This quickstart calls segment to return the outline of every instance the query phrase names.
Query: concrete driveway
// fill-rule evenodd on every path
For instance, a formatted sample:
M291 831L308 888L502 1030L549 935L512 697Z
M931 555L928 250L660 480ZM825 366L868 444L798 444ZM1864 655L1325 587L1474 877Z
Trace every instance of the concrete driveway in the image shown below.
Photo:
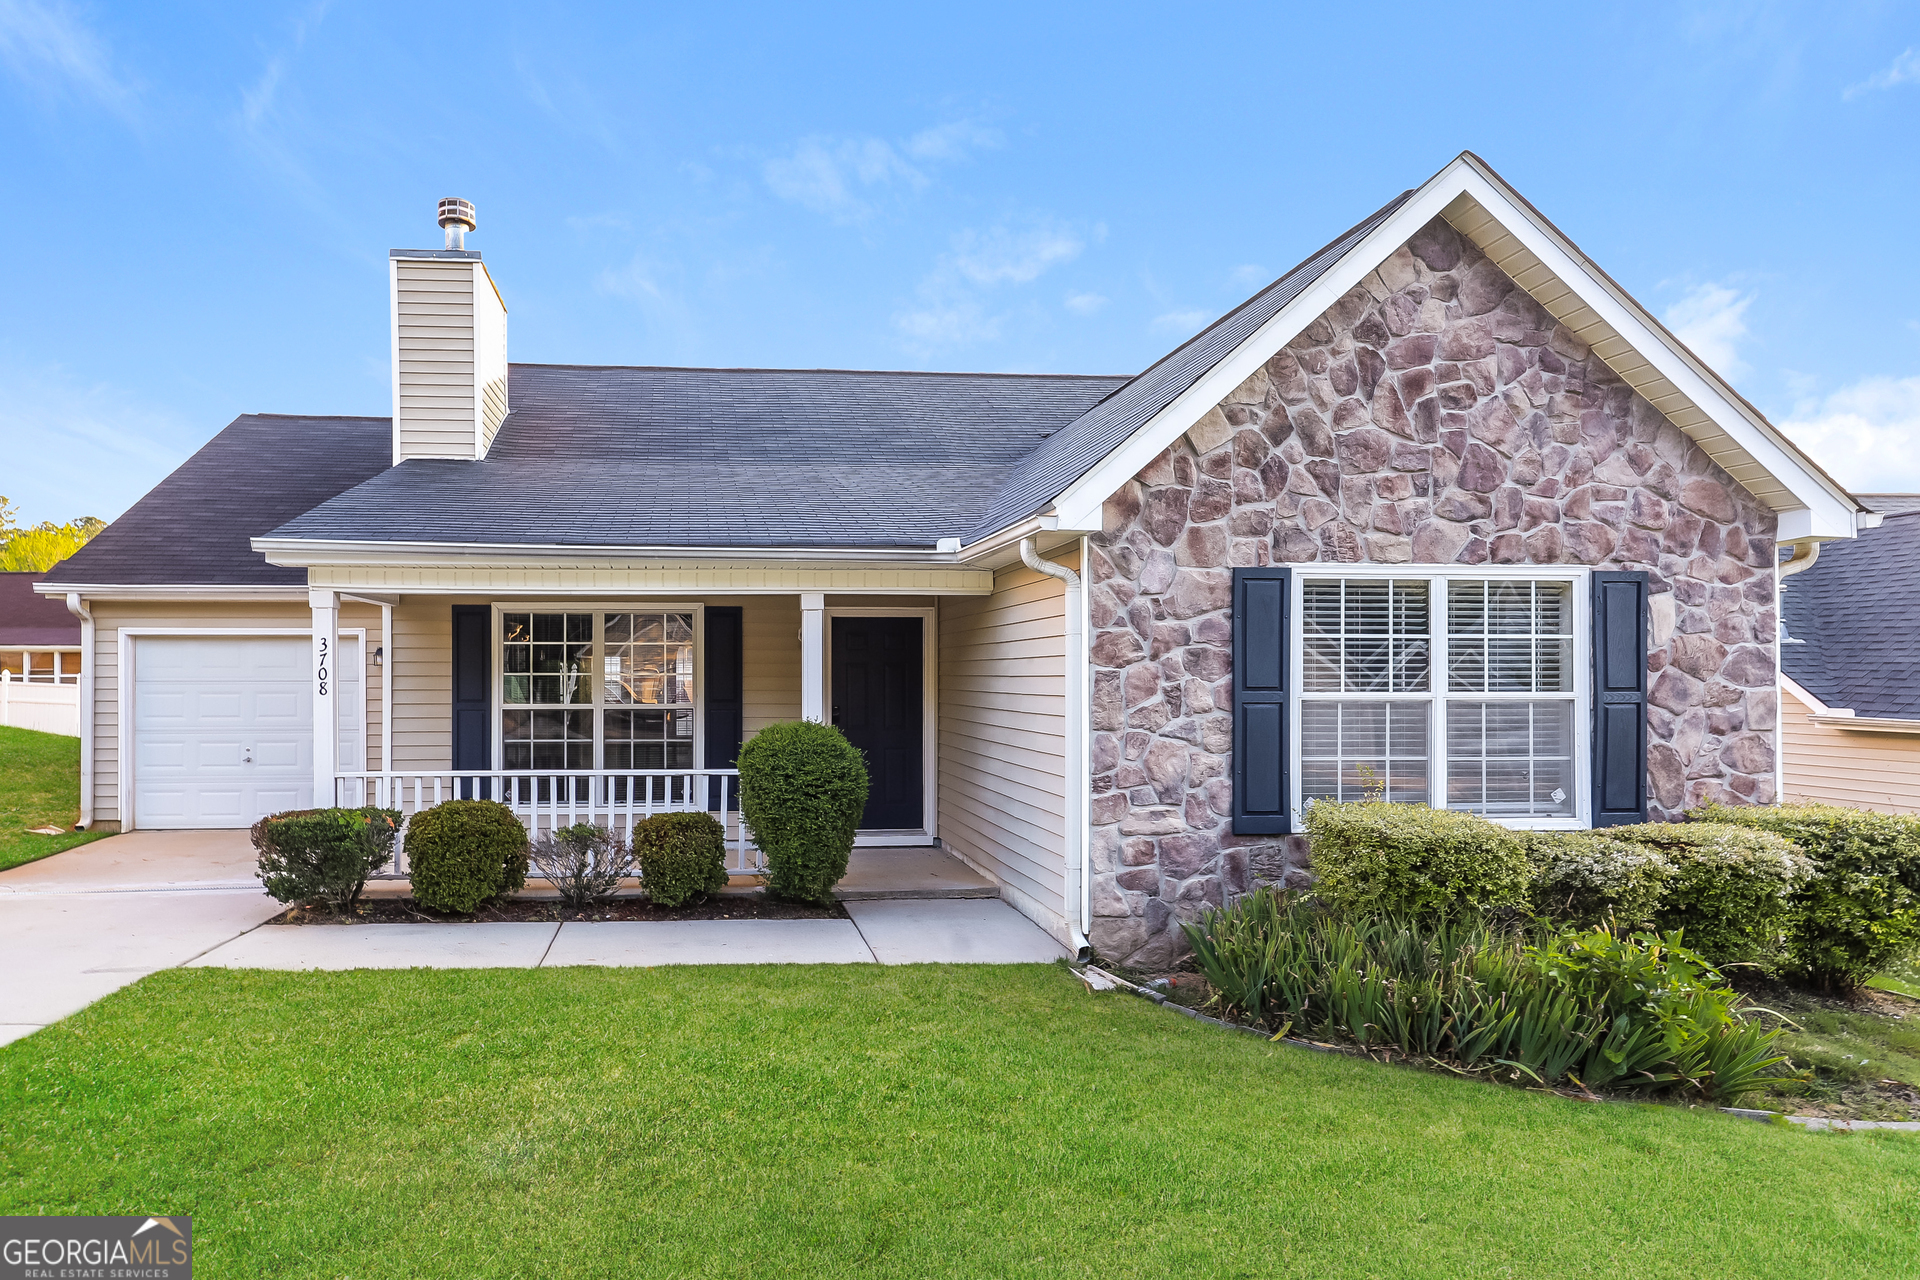
M254 855L245 830L181 832L137 832L114 836L0 873L0 1012L0 1043L11 1041L67 1016L154 970L180 965L230 941L278 913L283 908L264 893L253 875Z

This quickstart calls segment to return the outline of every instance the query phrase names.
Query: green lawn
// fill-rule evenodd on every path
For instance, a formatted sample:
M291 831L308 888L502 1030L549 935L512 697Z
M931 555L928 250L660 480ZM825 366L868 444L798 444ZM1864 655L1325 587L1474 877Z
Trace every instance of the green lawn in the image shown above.
M1820 1135L1670 1107L1593 1105L1279 1046L1206 1027L1120 993L1092 996L1058 967L771 967L295 974L164 971L0 1053L0 1213L192 1213L203 1276L945 1275L1786 1277L1920 1274L1920 1138L1904 1134Z
M105 832L72 832L51 836L29 834L32 828L52 825L70 829L78 817L80 739L0 725L0 871L103 837Z

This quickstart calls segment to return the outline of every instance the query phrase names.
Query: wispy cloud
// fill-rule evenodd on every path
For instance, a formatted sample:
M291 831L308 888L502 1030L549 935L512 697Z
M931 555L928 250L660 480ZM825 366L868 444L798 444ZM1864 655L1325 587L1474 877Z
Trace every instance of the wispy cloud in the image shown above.
M649 327L654 346L671 354L675 358L682 358L696 347L698 331L695 308L688 304L684 278L686 273L679 263L652 257L643 251L635 254L626 264L601 271L595 283L600 292L634 303Z
M1864 80L1845 89L1842 96L1844 100L1852 100L1871 92L1893 88L1901 84L1920 81L1920 51L1910 47L1895 58L1890 65Z
M67 4L27 0L0 0L0 61L20 82L50 98L76 93L117 114L132 119L137 86L116 68L105 42Z
M1213 317L1214 312L1198 309L1178 309L1157 316L1151 322L1151 328L1157 331L1185 335L1195 332Z
M324 185L312 176L294 139L302 133L296 101L292 107L284 100L293 68L304 45L325 18L331 0L318 0L289 21L288 37L267 57L257 78L239 88L240 105L232 121L242 145L306 196L311 207L319 208L325 205Z
M1897 378L1878 376L1866 378L1819 398L1809 397L1796 404L1792 416L1779 426L1847 488L1860 492L1920 491L1920 377Z
M10 467L3 487L28 524L46 520L61 522L86 514L112 519L172 470L187 454L179 442L197 439L182 417L109 383L84 383L59 366L39 367L0 361L0 378L9 389L6 417L8 448L15 458L33 458L32 466Z
M969 121L957 121L920 131L898 146L878 137L835 137L814 135L801 139L791 154L764 161L761 176L776 196L845 223L861 222L874 212L874 203L885 191L920 191L930 184L925 166L962 160L976 151L1000 145L1000 134Z
M1237 290L1256 289L1270 282L1274 278L1266 267L1256 264L1243 264L1232 268L1229 274L1229 286Z
M1095 314L1106 306L1109 300L1106 296L1091 292L1068 293L1064 301L1065 307L1076 314L1085 316Z
M962 231L917 288L917 303L894 316L895 328L915 346L923 348L969 345L999 337L1004 315L988 304L1004 288L1028 285L1054 266L1075 259L1085 248L1086 236L1071 225L1044 219L1021 226L1001 224L984 231ZM1097 239L1104 229L1096 226L1092 231Z
M1681 300L1670 307L1663 318L1668 327L1697 355L1724 378L1735 379L1747 373L1748 367L1738 354L1738 345L1747 333L1743 316L1754 297L1721 284L1705 283L1693 287Z

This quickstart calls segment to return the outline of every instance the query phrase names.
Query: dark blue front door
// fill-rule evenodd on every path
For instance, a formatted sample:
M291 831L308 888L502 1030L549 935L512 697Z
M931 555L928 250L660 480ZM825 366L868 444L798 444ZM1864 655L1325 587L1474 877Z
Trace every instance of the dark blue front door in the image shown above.
M860 827L877 830L914 830L924 828L923 685L922 618L839 617L832 619L831 720L865 756L870 779L869 799Z

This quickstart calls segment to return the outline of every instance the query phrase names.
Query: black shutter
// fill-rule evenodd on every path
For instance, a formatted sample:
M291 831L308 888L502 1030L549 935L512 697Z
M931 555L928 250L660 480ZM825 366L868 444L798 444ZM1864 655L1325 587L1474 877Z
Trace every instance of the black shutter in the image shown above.
M735 768L743 736L743 610L739 606L706 608L704 619L703 671L704 761L706 769ZM709 806L719 807L721 780L715 779L710 786Z
M1647 821L1647 649L1649 626L1649 580L1647 572L1594 572L1593 576L1593 645L1592 826L1597 827L1641 823Z
M457 606L452 606L452 768L457 771L490 770L493 766L491 746L491 612L487 606ZM483 787L483 796L491 789Z
M1291 833L1288 707L1290 569L1255 566L1233 570L1233 832L1238 835Z

